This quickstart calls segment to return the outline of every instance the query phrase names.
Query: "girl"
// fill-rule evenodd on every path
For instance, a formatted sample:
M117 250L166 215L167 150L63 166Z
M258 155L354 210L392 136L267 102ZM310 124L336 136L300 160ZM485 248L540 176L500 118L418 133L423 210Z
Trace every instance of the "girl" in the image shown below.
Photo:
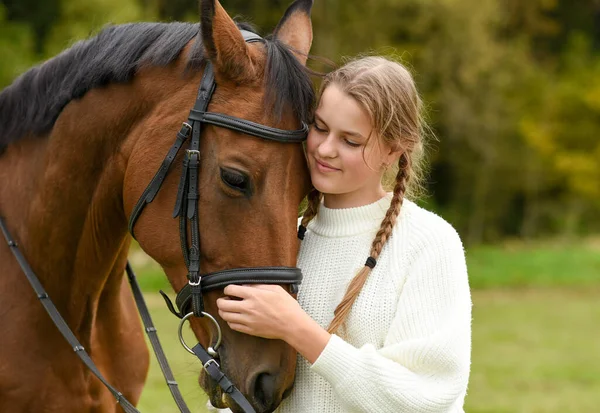
M227 286L224 294L237 299L218 299L219 314L234 330L262 337L285 340L299 352L295 388L277 411L299 413L360 412L462 412L470 368L471 302L463 246L455 230L441 218L408 200L405 196L418 182L424 125L420 115L421 103L411 75L401 64L379 57L365 57L351 62L326 76L321 88L321 97L307 141L307 158L314 190L311 195L299 229L302 242L297 263L304 275L297 301L279 286ZM398 166L393 192L386 194L382 181L385 171L392 163Z

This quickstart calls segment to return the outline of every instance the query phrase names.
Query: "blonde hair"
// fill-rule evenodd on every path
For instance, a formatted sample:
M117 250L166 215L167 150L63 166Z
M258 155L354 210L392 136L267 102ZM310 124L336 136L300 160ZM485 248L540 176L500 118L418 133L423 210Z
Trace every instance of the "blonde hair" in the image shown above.
M330 84L334 84L349 96L355 99L369 115L373 125L373 130L382 141L401 152L397 167L392 191L393 195L390 206L371 245L370 256L364 266L351 281L342 300L334 311L334 317L328 329L329 333L336 333L344 324L354 303L366 281L394 227L404 198L407 194L414 195L420 192L423 166L424 139L426 128L422 113L422 102L417 92L413 78L407 69L401 64L383 57L371 56L350 61L336 70L326 75L321 85L320 95ZM302 218L300 231L302 235L307 225L317 214L322 195L318 190L314 189L308 194L307 207Z

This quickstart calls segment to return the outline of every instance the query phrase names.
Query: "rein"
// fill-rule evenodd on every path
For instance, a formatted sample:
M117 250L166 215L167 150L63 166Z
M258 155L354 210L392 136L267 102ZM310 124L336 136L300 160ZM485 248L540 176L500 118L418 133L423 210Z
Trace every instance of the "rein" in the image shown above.
M179 218L181 248L188 271L188 283L177 294L175 302L176 308L165 293L160 291L170 311L180 319L179 339L185 349L199 358L205 370L221 389L235 401L245 413L255 413L250 403L220 369L218 350L221 340L221 329L214 317L204 311L203 293L232 284L278 284L289 285L291 293L296 293L303 277L300 269L293 267L272 267L234 268L207 274L200 274L200 257L198 173L200 162L200 140L202 123L210 124L268 140L289 143L301 143L307 138L308 127L304 122L301 129L291 131L274 128L224 114L206 111L216 87L212 64L207 60L194 108L190 112L188 119L182 126L160 167L133 208L128 227L133 237L135 224L146 205L152 202L160 189L177 154L187 139L191 137L189 147L186 151L173 216ZM0 227L10 248L45 309L58 329L79 357L90 370L107 388L127 413L141 413L122 394L108 383L59 313L10 234L4 220L0 216ZM159 340L158 336L134 273L128 261L126 271L142 321L168 386L181 413L190 413L180 392ZM183 323L191 317L205 317L214 324L217 332L216 344L206 349L199 343L191 348L185 343L182 334ZM259 36L241 29L245 42L259 42L264 40ZM191 231L191 242L187 236L188 223Z

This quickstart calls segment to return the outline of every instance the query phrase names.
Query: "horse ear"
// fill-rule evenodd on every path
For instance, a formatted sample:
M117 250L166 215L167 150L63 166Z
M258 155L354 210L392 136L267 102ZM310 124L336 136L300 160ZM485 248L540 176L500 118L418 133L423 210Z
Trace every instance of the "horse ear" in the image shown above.
M313 0L296 0L288 8L276 28L274 34L279 40L291 47L297 59L305 66L307 57L311 47L313 36L311 19L310 15L313 3Z
M239 29L235 23L217 0L201 0L200 6L201 12L201 33L204 46L208 57L214 66L215 72L233 80L242 80L253 77L255 71L248 47Z

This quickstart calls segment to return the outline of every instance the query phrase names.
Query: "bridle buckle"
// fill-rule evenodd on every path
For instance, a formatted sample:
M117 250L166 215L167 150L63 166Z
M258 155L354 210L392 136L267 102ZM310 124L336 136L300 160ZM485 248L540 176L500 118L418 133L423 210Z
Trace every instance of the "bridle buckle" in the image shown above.
M218 370L220 367L219 363L214 359L209 359L203 366L206 371L208 372L208 365L209 367L211 363L215 365Z
M183 122L182 124L182 128L186 127L186 136L190 136L189 135L192 131L193 130L192 126L188 123L187 122Z

